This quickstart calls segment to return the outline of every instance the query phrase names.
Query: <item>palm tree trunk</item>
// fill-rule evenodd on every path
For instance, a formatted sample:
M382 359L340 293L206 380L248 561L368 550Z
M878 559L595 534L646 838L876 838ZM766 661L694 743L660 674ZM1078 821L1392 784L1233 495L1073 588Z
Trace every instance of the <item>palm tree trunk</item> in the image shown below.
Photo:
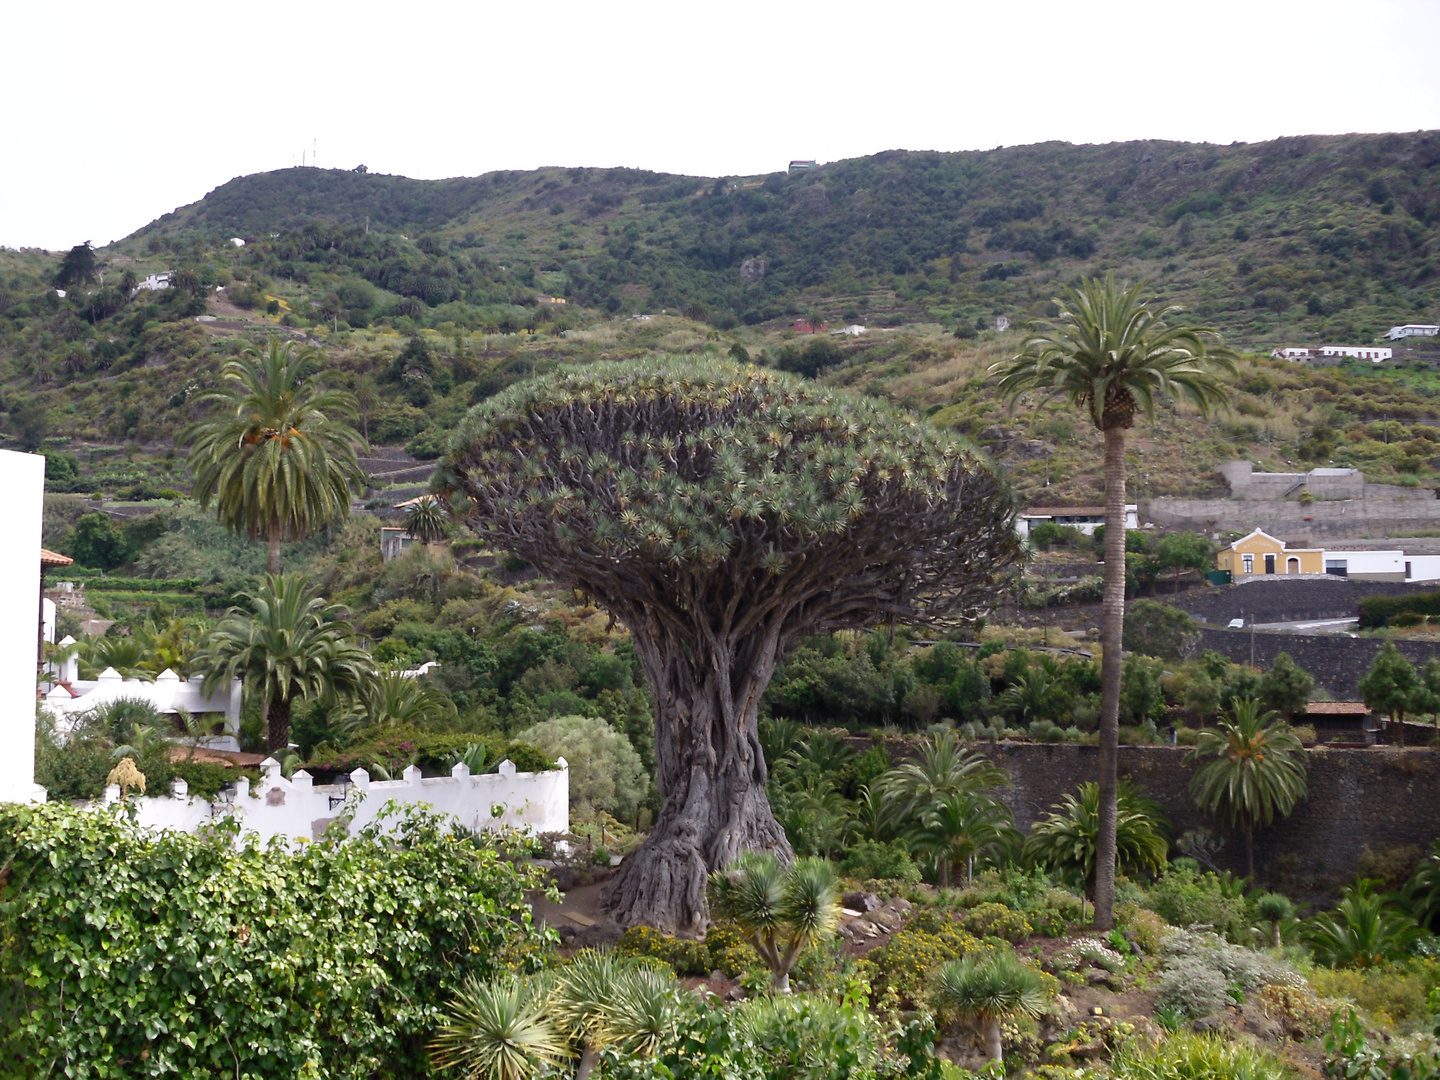
M269 574L277 576L280 572L280 553L282 534L282 528L277 524L273 524L270 528L268 534L268 551L267 570Z
M1281 922L1278 920L1272 922L1272 947L1277 950L1281 948L1282 944Z
M950 859L948 853L942 853L940 857L939 869L940 887L943 889L948 889L950 885Z
M267 749L273 752L288 748L291 717L291 702L287 699L272 698L266 704L267 734Z
M1105 463L1106 517L1101 639L1102 646L1100 738L1099 743L1099 821L1095 874L1095 928L1105 930L1112 929L1116 864L1118 726L1122 665L1122 647L1126 578L1125 547L1125 510L1126 480L1124 455L1126 438L1123 426L1105 429Z
M994 1061L1003 1061L1003 1048L1001 1036L1001 1030L999 1018L993 1016L986 1019L985 1041L987 1058Z
M1253 840L1253 826L1247 822L1244 829L1246 860L1246 873L1249 878L1253 880L1255 876Z

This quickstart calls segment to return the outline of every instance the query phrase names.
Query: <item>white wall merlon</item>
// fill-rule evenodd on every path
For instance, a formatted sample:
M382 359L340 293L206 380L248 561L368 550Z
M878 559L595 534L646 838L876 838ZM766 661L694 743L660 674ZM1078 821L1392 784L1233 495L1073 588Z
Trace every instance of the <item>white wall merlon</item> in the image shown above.
M462 762L453 767L450 776L423 778L419 767L409 766L399 780L374 782L363 768L353 771L347 784L315 785L310 774L302 769L286 779L278 762L270 758L261 766L265 773L253 795L247 777L237 781L232 799L211 804L208 800L190 798L183 781L177 781L172 795L135 798L139 824L148 828L192 831L219 816L233 816L243 829L267 840L278 836L292 840L317 840L337 817L351 812L350 833L372 823L386 805L427 805L454 818L471 831L511 827L535 833L562 833L569 829L569 764L561 757L555 770L522 773L506 758L493 773L473 775ZM106 792L107 805L120 797L117 787Z

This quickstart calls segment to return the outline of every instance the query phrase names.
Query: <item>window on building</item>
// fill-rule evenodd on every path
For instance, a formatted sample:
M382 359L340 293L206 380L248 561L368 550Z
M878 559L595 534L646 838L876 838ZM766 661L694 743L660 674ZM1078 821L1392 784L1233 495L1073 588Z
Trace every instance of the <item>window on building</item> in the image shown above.
M1343 559L1339 560L1326 559L1325 564L1325 572L1328 574L1343 577L1348 577L1348 561Z
M1254 557L1251 553L1242 555L1243 571L1246 575L1253 573L1254 563Z

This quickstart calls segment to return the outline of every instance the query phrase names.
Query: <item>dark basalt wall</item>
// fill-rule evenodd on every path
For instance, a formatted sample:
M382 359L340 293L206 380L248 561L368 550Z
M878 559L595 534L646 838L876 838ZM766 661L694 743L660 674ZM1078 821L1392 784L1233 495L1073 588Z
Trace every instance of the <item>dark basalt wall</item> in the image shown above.
M1440 755L1429 750L1365 749L1317 749L1307 753L1309 794L1289 818L1256 833L1256 871L1261 883L1321 891L1352 879L1367 846L1374 852L1405 845L1427 847L1440 833ZM1098 747L1072 744L1001 744L980 749L1009 772L1014 784L1003 792L1023 833L1081 781L1097 779ZM1161 803L1172 822L1174 836L1202 826L1218 831L1216 822L1196 809L1188 793L1193 766L1185 762L1186 748L1120 747L1119 772ZM1221 866L1244 873L1243 840L1228 836L1216 860Z

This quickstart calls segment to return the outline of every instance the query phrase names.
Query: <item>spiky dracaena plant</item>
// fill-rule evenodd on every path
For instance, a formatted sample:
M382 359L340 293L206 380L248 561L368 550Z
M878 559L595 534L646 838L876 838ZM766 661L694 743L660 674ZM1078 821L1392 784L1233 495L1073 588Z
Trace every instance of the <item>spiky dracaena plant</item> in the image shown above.
M1007 948L990 956L947 962L937 973L933 995L935 1003L941 1012L980 1022L984 1029L987 1056L992 1060L1003 1061L1000 1022L1018 1015L1037 1015L1044 1011L1052 997L1040 972L1020 960Z
M567 369L521 384L476 407L461 423L436 478L435 492L470 497L473 526L485 538L593 597L628 628L656 705L657 785L665 801L646 843L623 864L607 898L617 922L698 931L706 921L705 877L750 849L792 853L765 796L767 770L757 730L758 703L784 649L807 634L895 620L912 625L941 622L987 604L1018 547L1009 498L991 466L965 441L883 404L770 370L726 361L655 357Z
M777 991L789 993L789 974L805 945L833 934L840 917L840 904L837 880L832 866L821 858L800 858L787 868L771 853L752 852L741 856L733 866L710 877L710 896L712 908L718 917L732 920L751 940L772 974L772 985Z
M1096 900L1096 925L1107 930L1113 925L1118 740L1125 588L1125 443L1138 411L1154 419L1157 401L1163 398L1188 399L1205 413L1229 400L1218 374L1234 372L1234 354L1219 346L1211 330L1172 321L1181 309L1175 305L1152 306L1145 298L1146 284L1122 285L1110 273L1103 279L1091 278L1054 300L1061 310L1055 330L1026 339L1018 355L991 368L1003 395L1013 400L1033 390L1046 399L1060 395L1085 412L1104 436L1106 532L1102 624L1102 680L1100 730L1100 829Z
M455 1069L467 1080L528 1080L546 1067L557 1063L568 1056L568 1040L546 1013L551 982L542 978L519 979L512 976L487 983L468 977L450 1004L431 1044L432 1063L437 1070Z
M1269 825L1276 816L1286 817L1307 791L1305 753L1300 740L1274 712L1263 711L1255 698L1235 700L1229 717L1219 717L1216 728L1202 730L1187 759L1202 762L1191 779L1191 792L1198 805L1242 830L1245 841L1247 875L1254 876L1253 836L1255 828Z
M220 407L217 414L187 428L179 438L190 447L188 461L194 476L193 493L203 509L215 508L220 521L234 531L268 540L268 572L279 574L281 540L304 538L349 513L351 494L364 488L364 476L357 464L355 446L361 439L348 422L355 412L351 395L321 387L313 370L319 353L312 348L299 349L272 336L265 351L254 347L222 367L223 388L200 399Z

